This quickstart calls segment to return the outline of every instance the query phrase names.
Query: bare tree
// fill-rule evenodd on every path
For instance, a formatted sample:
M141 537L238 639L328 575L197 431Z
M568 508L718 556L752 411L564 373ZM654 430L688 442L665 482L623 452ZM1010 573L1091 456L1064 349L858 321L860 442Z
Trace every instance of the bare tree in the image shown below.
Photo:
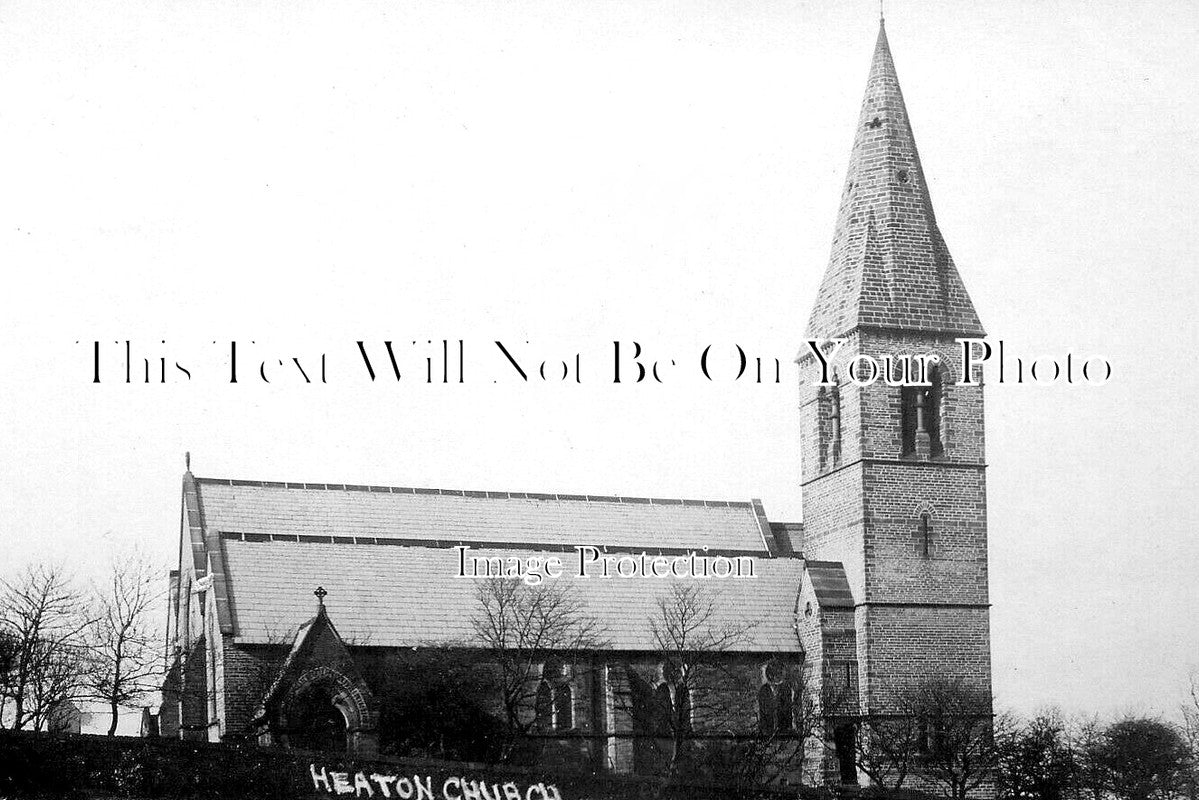
M93 698L107 706L111 715L108 736L115 736L120 708L134 705L159 686L163 675L162 665L158 654L159 630L151 619L163 594L160 572L140 550L115 555L104 585L96 589L96 617L87 630L92 662L87 683Z
M919 727L920 741L918 767L920 775L935 785L939 785L952 800L965 800L969 793L993 780L998 762L998 757L993 730L992 699L989 692L958 679L937 678L921 683L900 695L900 712L914 719Z
M653 697L635 705L634 714L649 715L651 720L633 720L643 729L653 729L658 739L665 742L666 779L674 779L694 737L694 725L709 729L743 728L743 725L730 725L729 710L737 705L730 700L739 695L744 697L753 684L745 673L720 656L745 644L757 621L739 621L719 612L719 593L695 583L674 582L658 599L655 614L649 621L651 636L664 664L663 682Z
M13 682L13 673L17 660L19 649L18 642L13 632L0 625L0 727L3 727L10 698L7 689Z
M510 761L517 744L528 737L539 723L538 696L542 665L552 656L577 669L585 654L607 647L608 639L599 621L588 613L586 604L564 583L541 583L533 587L517 579L490 578L479 581L476 593L478 604L472 623L493 668L505 730L505 740L500 749L500 761Z
M921 723L909 713L879 713L863 715L858 719L854 750L855 763L859 770L869 778L872 785L895 791L901 790L907 780L916 769L923 741Z
M84 598L60 567L30 564L16 579L0 582L0 635L6 640L4 661L8 668L0 670L0 723L14 729L42 729L57 705L82 697L88 665L83 635L91 620Z
M616 700L632 719L636 768L661 775L667 787L684 776L747 789L772 783L788 771L802 769L806 742L820 726L820 713L808 684L806 666L798 659L779 658L764 662L744 655L760 621L727 613L721 592L695 582L673 582L659 597L647 625L660 671L647 680L634 663L625 664L630 690Z

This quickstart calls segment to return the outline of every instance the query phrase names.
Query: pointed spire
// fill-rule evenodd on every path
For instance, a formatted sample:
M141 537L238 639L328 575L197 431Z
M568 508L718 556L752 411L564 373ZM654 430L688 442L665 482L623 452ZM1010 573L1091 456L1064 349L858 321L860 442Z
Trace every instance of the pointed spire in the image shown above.
M880 7L880 26L859 119L834 236L832 254L808 324L808 336L833 337L864 327L916 330L940 333L980 335L984 332L940 234L891 54Z

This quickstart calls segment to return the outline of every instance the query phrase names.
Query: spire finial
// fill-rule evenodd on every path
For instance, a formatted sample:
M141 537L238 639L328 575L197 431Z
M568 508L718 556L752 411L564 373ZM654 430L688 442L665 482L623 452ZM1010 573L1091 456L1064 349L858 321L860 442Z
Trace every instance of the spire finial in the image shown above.
M190 472L190 451L185 451L185 470Z
M318 600L319 607L324 608L324 597L328 594L326 590L322 586L318 586L313 593L317 598Z
M884 4L884 0L879 0L880 21L880 25L886 24L885 23Z

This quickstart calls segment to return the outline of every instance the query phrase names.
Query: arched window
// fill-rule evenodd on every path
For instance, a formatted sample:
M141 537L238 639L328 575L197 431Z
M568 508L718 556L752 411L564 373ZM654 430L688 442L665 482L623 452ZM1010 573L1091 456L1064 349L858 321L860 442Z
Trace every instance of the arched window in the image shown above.
M774 688L768 684L763 684L760 688L758 693L759 713L759 733L763 735L771 735L776 731L777 713L777 706Z
M685 686L678 686L676 689L676 703L678 719L678 723L680 732L690 733L692 729L692 709L689 691Z
M933 550L933 526L931 516L928 512L924 512L920 516L919 520L917 545L919 550L920 555L924 558L931 558Z
M548 681L542 680L537 689L535 700L535 728L539 731L547 731L552 728L553 704L553 695Z
M671 695L670 688L666 683L661 683L655 691L655 707L654 730L656 735L660 737L671 737L673 733L674 706Z
M917 750L920 754L936 756L944 752L947 746L947 732L944 720L937 718L929 718L921 717L917 722Z
M905 386L900 389L901 397L901 456L909 456L915 454L916 450L917 432L918 427L917 416L917 402L921 391L919 387Z
M840 461L841 451L841 396L839 383L828 387L822 386L817 390L817 404L819 465L821 469L833 467ZM836 372L832 377L836 382Z
M655 736L656 700L654 690L651 685L634 670L630 668L627 673L632 704L631 711L633 734L633 771L638 774L652 774L658 769L658 754L651 737Z
M777 729L781 732L792 732L794 728L793 708L794 694L792 687L788 684L783 684L778 687Z
M573 694L570 684L564 681L557 685L554 691L554 727L558 730L567 730L573 727Z
M929 368L927 386L905 386L901 388L901 421L902 456L922 455L923 442L927 441L927 456L936 457L943 455L944 449L941 427L941 411L943 387L940 368Z
M838 383L831 388L830 395L830 423L832 439L831 446L831 460L834 465L840 461L841 453L842 426L841 413L841 399L840 384ZM834 378L837 375L834 370Z
M940 368L932 368L930 372L929 379L931 386L926 389L925 406L926 427L930 437L930 454L934 457L941 456L944 450L941 426L941 411L943 392L941 372Z
M818 463L820 469L826 469L830 460L830 418L829 409L830 405L827 387L821 386L816 389L816 408Z

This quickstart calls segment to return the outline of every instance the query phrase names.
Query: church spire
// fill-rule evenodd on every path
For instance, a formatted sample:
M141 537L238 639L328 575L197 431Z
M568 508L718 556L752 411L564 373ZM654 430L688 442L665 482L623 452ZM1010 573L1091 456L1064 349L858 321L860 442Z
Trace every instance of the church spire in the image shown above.
M849 164L834 237L832 254L807 326L809 337L837 337L861 327L982 336L983 329L937 226L927 186L891 54L882 16Z

